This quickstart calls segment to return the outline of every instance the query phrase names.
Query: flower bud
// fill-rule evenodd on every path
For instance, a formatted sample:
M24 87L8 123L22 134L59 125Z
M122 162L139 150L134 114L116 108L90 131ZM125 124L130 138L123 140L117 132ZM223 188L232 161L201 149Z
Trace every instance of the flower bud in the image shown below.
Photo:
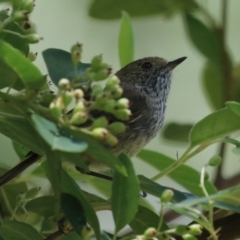
M12 13L12 17L14 20L15 21L27 21L28 19L27 11L23 10L19 11L15 11Z
M80 112L86 111L86 107L84 101L82 100L83 101L78 101L73 110L73 114L74 113L81 111Z
M62 107L54 101L52 103L51 101L49 108L51 113L54 117L58 119L58 118L62 116Z
M102 59L102 55L98 55L94 57L91 62L91 70L95 72L100 70L101 69Z
M102 87L98 85L96 85L92 86L92 87L91 91L92 89L91 96L94 97L95 97L99 94L103 92L103 91Z
M110 89L116 85L119 85L120 83L120 82L119 78L115 75L114 75L107 81L106 85L106 89Z
M123 133L126 129L126 127L124 123L120 122L115 122L111 123L108 127L108 129L111 133L115 134L118 134Z
M105 141L109 146L113 146L117 144L118 142L118 140L115 136L110 133L108 133L106 137Z
M100 69L102 70L97 71L94 76L93 79L94 80L96 81L100 81L106 79L109 75L108 70L106 69Z
M93 137L94 136L96 139L101 140L105 140L108 134L108 131L104 128L94 128L91 133Z
M157 234L157 230L156 229L151 227L152 228L147 228L149 229L145 230L143 237L143 239L147 239L145 240L150 239L151 239L155 238Z
M84 226L82 230L81 235L84 240L91 239L89 237L94 234L94 233L91 227L88 226Z
M72 116L70 120L70 123L75 125L79 125L85 123L88 119L88 114L85 112L75 112Z
M118 99L117 98L121 97L121 96L123 92L123 88L117 85L111 89L111 92L112 98Z
M116 105L117 107L122 108L128 108L130 104L129 100L126 98L119 98L121 99L117 100Z
M84 93L82 89L75 89L74 92L74 96L76 100L78 100L84 97Z
M178 225L175 230L175 232L176 234L181 236L185 234L190 233L188 232L189 228L189 227L185 225Z
M100 117L93 121L92 128L106 128L108 125L108 121L106 117L102 116L103 117Z
M26 57L32 62L34 62L36 60L37 54L38 53L29 52L28 56Z
M116 110L113 112L114 116L120 120L126 121L130 119L131 113L132 112L128 109L120 109Z
M115 110L115 101L112 99L108 100L108 99L104 101L102 105L102 109L106 112L111 113Z
M202 226L198 224L192 224L188 226L189 228L189 229L188 233L195 236L196 235L201 235L202 233Z
M35 198L38 194L40 190L40 188L39 187L35 187L33 188L32 188L29 190L28 191L26 194L25 198L28 199L30 199Z
M215 155L209 160L208 165L210 166L214 166L212 167L219 166L221 164L222 160L222 158L220 156L216 155Z
M67 79L66 78L62 78L58 83L58 87L63 90L69 90L70 88L70 81Z
M44 38L39 37L39 35L37 34L28 34L30 35L25 35L24 38L30 43L37 43Z
M71 52L72 61L75 65L76 64L81 61L82 48L82 44L77 43L77 45L76 43L73 47L72 45Z
M197 240L197 238L190 234L186 234L182 236L183 240Z
M172 200L174 193L171 189L167 189L165 190L164 190L161 196L161 202L163 203L167 203Z
M65 107L67 106L72 102L73 98L73 92L67 91L62 95L63 102Z
M21 3L21 8L22 10L26 10L29 14L30 13L33 11L35 5L33 0L24 0L22 4Z

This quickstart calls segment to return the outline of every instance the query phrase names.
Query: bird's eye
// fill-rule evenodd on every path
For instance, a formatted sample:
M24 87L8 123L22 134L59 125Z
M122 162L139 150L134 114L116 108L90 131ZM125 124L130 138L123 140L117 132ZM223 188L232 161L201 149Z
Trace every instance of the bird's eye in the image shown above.
M149 62L144 62L141 66L141 67L143 70L147 70L152 68L152 64Z

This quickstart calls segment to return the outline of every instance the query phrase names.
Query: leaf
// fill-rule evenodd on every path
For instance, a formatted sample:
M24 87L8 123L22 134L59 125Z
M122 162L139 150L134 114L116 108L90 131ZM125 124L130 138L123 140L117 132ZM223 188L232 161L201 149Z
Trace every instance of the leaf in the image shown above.
M123 10L122 15L120 30L118 44L118 46L120 62L121 67L123 67L129 63L133 61L134 57L134 42L133 31L130 17L127 12L124 12Z
M23 160L29 152L31 150L27 148L21 144L17 143L19 142L13 141L12 140L12 144L15 151L20 159L21 160Z
M219 68L215 63L211 61L207 61L207 62L204 67L202 77L202 83L209 101L213 109L217 110L223 107L224 107L225 98L224 97L226 89L225 88L224 80L222 74L222 73Z
M164 138L168 140L179 142L189 143L189 135L190 131L193 126L192 124L187 124L173 123L169 123L165 125L165 126L161 132Z
M54 197L52 196L42 196L31 200L27 202L26 207L27 211L32 212L41 216L45 218L53 217L54 215L54 210L53 212L54 206Z
M1 32L0 35L0 39L4 40L4 41L9 43L15 48L19 50L26 55L28 54L29 50L29 45L27 40L18 36L19 35L14 35L9 33L3 32ZM19 26L16 22L11 22L4 28L6 29L20 34L24 34L24 31ZM0 14L0 21L2 21L9 17L8 15L2 12Z
M191 0L174 0L170 1L170 0L166 1L160 0L148 0L147 4L145 0L132 0L131 1L125 0L118 1L110 0L100 0L102 1L94 0L89 10L89 16L99 19L104 19L108 20L120 18L123 10L129 13L130 16L136 17L145 16L149 16L159 14L164 14L168 17L180 11L191 11L197 7L195 1Z
M31 114L31 118L34 123L35 127L38 132L46 142L50 145L52 150L57 150L74 153L78 153L82 152L87 149L87 145L85 142L74 139L69 135L68 135L60 129L58 128L56 124L36 114Z
M81 233L83 228L86 224L86 218L85 213L83 207L77 198L70 194L66 193L62 193L61 196L61 206L65 216L68 219L72 226L75 231L81 236Z
M226 102L226 107L229 109L238 116L240 117L240 104L238 102L228 101L230 102Z
M13 47L8 43L1 40L0 41L0 60L3 62L17 74L24 84L28 89L36 90L40 89L44 85L46 81L38 68L29 60L24 56L18 50Z
M186 194L170 187L164 186L161 185L152 181L144 176L140 175L138 177L140 182L140 186L142 190L155 196L159 198L160 200L161 195L165 189L171 189L174 193L172 200L174 202L180 202L187 199L190 195L191 194Z
M61 240L82 240L82 239L76 232L72 231L73 232L70 232L61 237Z
M188 190L193 194L199 196L203 196L203 192L199 186L200 180L200 173L198 172L194 169L190 167L185 165L181 165L176 169L170 173L169 173L168 177L169 177ZM156 169L160 171L164 170L166 168L175 162L175 160L167 156L160 153L155 152L148 150L143 150L136 156L139 158L152 166ZM217 191L213 184L212 185L209 181L205 181L205 187L209 194L214 193Z
M220 48L219 39L218 39L216 34L213 30L209 28L198 19L193 16L192 14L186 13L185 14L185 26L187 30L189 36L192 42L195 46L205 57L219 65L220 57Z
M204 118L195 125L192 129L190 133L190 142L192 147L209 142L220 137L225 136L235 131L240 129L240 118L228 108L223 108L211 114Z
M75 66L72 61L71 55L69 52L59 49L49 48L51 49L44 50L42 54L50 76L55 85L58 86L59 79L66 78L70 80L71 80L75 77L84 73L86 69L90 67L90 64L86 63L78 63L77 68L77 72L75 72Z
M80 188L72 178L62 169L60 175L61 173L61 184L62 192L71 194L72 195L76 197L81 203L83 207L86 214L87 221L91 226L93 229L98 240L100 239L100 228L99 224L98 219L95 212L90 204L84 196ZM43 163L43 167L45 164L46 163Z
M112 194L111 201L113 216L115 223L115 234L120 230L132 220L137 211L138 203L140 195L140 189L137 177L136 176L130 159L126 155L122 154L119 157L119 158L126 168L128 176L126 177L119 173L115 171L113 180L112 189Z
M21 222L13 221L9 221L7 222L3 222L0 226L0 233L4 239L8 240L12 239L31 240L42 240L42 238L40 234L31 226L28 224Z
M147 208L140 206L138 206L138 210L134 218L130 223L129 225L132 229L137 235L142 235L146 229L150 228L156 228L157 230L159 220L160 218L157 214ZM163 222L162 226L160 230L163 231L168 229L168 226Z

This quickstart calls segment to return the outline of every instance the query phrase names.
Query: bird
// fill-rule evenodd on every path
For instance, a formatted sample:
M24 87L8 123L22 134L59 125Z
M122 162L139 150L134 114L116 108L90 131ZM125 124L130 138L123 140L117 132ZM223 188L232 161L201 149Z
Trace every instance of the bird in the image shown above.
M141 59L131 62L115 73L115 74L120 80L120 84L123 89L123 93L121 97L129 99L130 104L130 108L132 116L130 121L126 122L127 130L121 134L117 135L118 143L109 149L116 155L124 153L130 156L134 156L143 149L143 147L155 137L163 125L167 100L169 94L172 78L172 72L174 68L184 61L187 57L182 57L172 61L168 61L163 58L157 57L146 57ZM8 182L42 157L34 152L30 151L26 156L24 160L0 177L0 187ZM88 157L86 162L91 172L103 172L110 168Z

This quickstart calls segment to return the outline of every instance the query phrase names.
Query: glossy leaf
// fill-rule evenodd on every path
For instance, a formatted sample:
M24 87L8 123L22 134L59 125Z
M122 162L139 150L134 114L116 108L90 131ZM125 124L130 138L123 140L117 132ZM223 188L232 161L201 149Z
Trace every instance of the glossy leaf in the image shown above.
M120 230L132 220L137 211L138 203L140 195L140 189L137 177L136 176L130 159L126 155L122 154L119 158L126 168L128 176L126 177L119 173L115 171L112 186L112 192L111 201L113 216L115 223L115 234Z
M28 224L21 222L13 221L9 221L7 222L3 222L0 226L0 233L4 239L8 240L9 239L13 239L32 240L42 240L42 239L41 235L37 232L35 228L34 228Z
M224 97L226 89L225 89L223 80L222 73L219 68L214 62L208 61L205 65L203 70L202 79L203 86L205 90L208 99L213 109L217 110L223 107L224 107L225 98Z
M53 212L54 206L54 200L53 196L40 196L42 197L38 197L27 202L26 207L27 211L35 213L45 218L53 217L54 215L54 210Z
M87 149L87 145L85 142L74 139L69 135L68 135L60 129L58 127L56 124L36 114L31 114L31 119L33 120L35 127L38 132L46 142L50 145L52 150L57 150L74 153L78 153L82 152Z
M209 142L212 140L228 135L233 132L240 129L240 117L238 116L229 109L228 108L224 108L217 111L209 115L197 123L192 129L190 133L190 138L191 146L195 146Z
M24 56L18 50L13 47L8 43L1 40L0 41L0 60L3 62L17 74L22 81L26 87L26 88L36 90L40 89L44 85L46 81L38 68L29 60Z
M73 63L71 58L71 54L69 52L59 49L49 48L51 49L44 50L42 54L50 76L55 85L57 86L60 79L65 78L71 80L75 77L84 73L85 70L90 67L90 64L86 63L78 63L77 70L77 72L75 72L75 67Z
M100 19L107 19L107 20L119 18L121 17L121 13L123 10L127 12L132 16L136 17L153 15L160 14L164 14L168 17L180 11L190 11L197 8L195 1L191 0L174 0L170 1L156 0L148 0L147 5L144 0L130 0L132 1L124 0L119 1L109 0L100 0L102 1L95 0L92 4L89 11L90 16Z
M119 57L120 61L120 66L123 67L134 60L134 39L132 26L130 17L126 12L122 12L122 16L120 30L118 44Z
M188 190L193 194L199 196L203 196L203 192L199 186L200 180L200 173L198 172L194 169L190 167L185 165L181 165L176 169L170 173L169 173L168 177L169 177ZM161 171L163 170L175 162L176 160L173 159L167 156L160 153L155 152L148 150L143 150L136 156L142 160L148 164L149 164L158 170ZM206 184L206 188L209 193L215 193L216 189L213 184L211 184L208 180L204 183Z
M198 19L193 16L192 14L186 13L185 16L185 24L188 34L188 35L195 46L205 57L214 62L218 65L220 60L220 48L219 41L215 32Z
M86 225L86 218L85 213L83 207L79 201L76 197L70 194L66 193L62 193L61 196L61 206L64 214L71 224L74 230L80 235L84 226Z
M130 223L129 225L136 234L141 235L143 234L145 230L151 227L156 228L158 227L158 223L160 218L157 214L147 208L140 206L139 205L138 210L134 218ZM168 226L163 222L162 226L160 230L163 231L168 229Z
M238 116L240 117L240 104L237 102L227 102L226 105L228 109L229 109Z
M193 126L192 124L187 124L171 123L167 123L164 128L161 132L163 137L164 138L168 140L179 142L189 143L189 135L190 131Z
M159 198L160 199L162 193L167 189L171 189L174 193L172 200L174 202L180 202L187 199L189 196L190 198L190 194L186 194L170 187L164 186L161 185L152 181L144 176L140 175L138 177L140 182L140 186L142 190Z

